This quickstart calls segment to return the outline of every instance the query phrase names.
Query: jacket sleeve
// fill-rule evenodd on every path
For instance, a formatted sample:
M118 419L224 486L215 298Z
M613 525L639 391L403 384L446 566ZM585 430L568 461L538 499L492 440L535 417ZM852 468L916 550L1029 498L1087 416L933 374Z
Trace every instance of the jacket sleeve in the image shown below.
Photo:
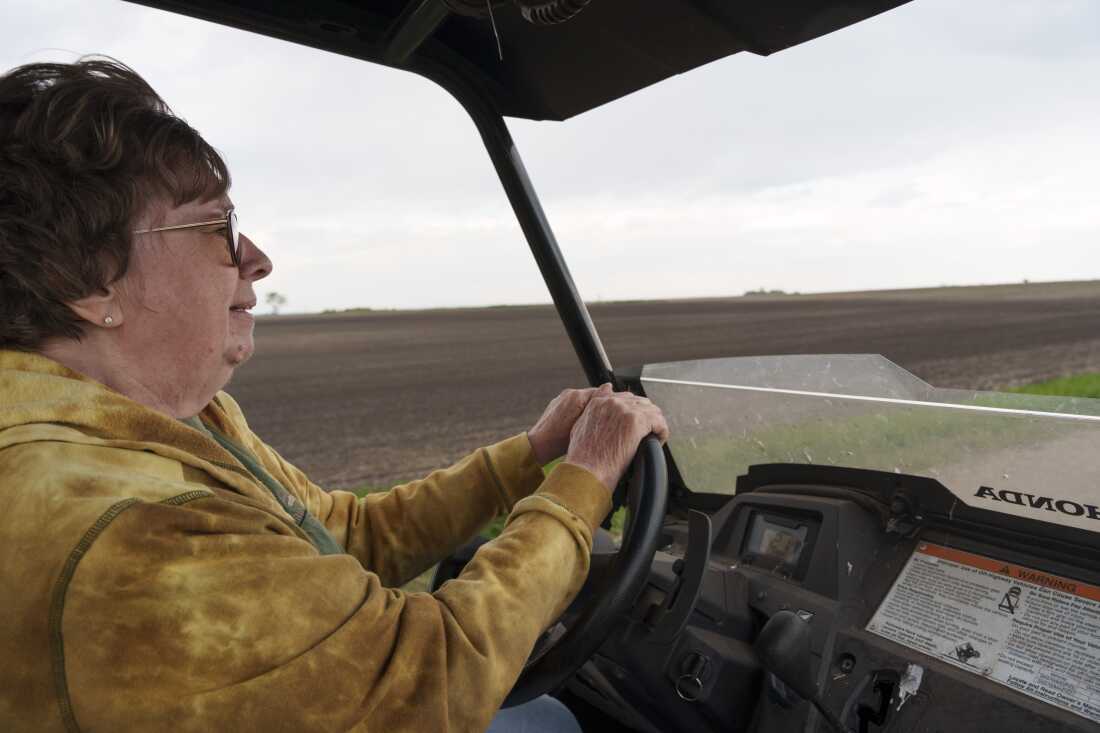
M564 609L586 578L592 531L610 507L607 491L589 472L569 464L556 467L537 493L517 503L501 536L482 547L461 575L432 595L392 590L348 555L320 556L279 518L228 493L189 492L174 502L132 502L93 528L95 536L78 559L62 600L60 677L76 728L87 730L122 730L469 731L484 731L518 675L537 637Z
M544 477L525 432L473 453L449 468L432 472L428 477L360 498L348 491L324 491L249 430L237 404L224 394L218 395L237 436L287 489L293 492L324 525L346 551L360 561L364 568L377 574L385 586L398 587L419 575L470 539L494 517L509 513L517 501L537 490Z

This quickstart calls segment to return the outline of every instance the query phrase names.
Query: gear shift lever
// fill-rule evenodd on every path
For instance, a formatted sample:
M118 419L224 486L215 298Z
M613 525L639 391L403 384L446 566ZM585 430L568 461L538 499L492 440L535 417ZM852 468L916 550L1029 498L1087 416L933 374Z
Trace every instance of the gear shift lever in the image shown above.
M845 727L836 716L829 712L823 705L811 675L810 664L811 653L810 648L811 631L808 623L790 611L779 611L769 618L754 644L755 650L763 668L800 696L810 701L836 733L849 733Z

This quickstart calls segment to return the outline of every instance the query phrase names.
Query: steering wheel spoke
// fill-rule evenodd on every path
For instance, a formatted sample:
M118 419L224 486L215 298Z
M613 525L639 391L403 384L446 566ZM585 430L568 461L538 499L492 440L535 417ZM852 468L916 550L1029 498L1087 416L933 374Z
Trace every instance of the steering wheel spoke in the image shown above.
M568 626L564 621L569 612L567 611L560 620L555 623L541 635L536 642L532 651L524 667L535 665L568 631Z
M598 590L603 588L610 578L615 566L619 553L615 552L607 553L593 553L590 557L590 564L588 576L581 592L590 587L594 590Z

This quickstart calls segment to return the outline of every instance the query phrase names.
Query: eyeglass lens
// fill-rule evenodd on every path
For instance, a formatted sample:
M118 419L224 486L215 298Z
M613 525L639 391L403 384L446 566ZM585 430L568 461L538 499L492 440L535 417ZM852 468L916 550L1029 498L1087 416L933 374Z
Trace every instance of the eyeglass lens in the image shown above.
M240 266L241 261L240 252L240 248L238 218L235 210L230 210L227 217L227 237L232 259L235 265Z

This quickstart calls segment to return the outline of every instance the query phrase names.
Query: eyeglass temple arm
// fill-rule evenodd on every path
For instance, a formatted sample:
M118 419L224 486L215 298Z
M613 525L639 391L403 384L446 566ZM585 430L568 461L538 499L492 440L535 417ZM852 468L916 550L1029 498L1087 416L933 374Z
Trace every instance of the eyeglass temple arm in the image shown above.
M163 231L176 230L219 224L225 225L227 219L223 219L187 224L167 226L140 230L135 230L131 233L137 234L142 233L151 233Z

